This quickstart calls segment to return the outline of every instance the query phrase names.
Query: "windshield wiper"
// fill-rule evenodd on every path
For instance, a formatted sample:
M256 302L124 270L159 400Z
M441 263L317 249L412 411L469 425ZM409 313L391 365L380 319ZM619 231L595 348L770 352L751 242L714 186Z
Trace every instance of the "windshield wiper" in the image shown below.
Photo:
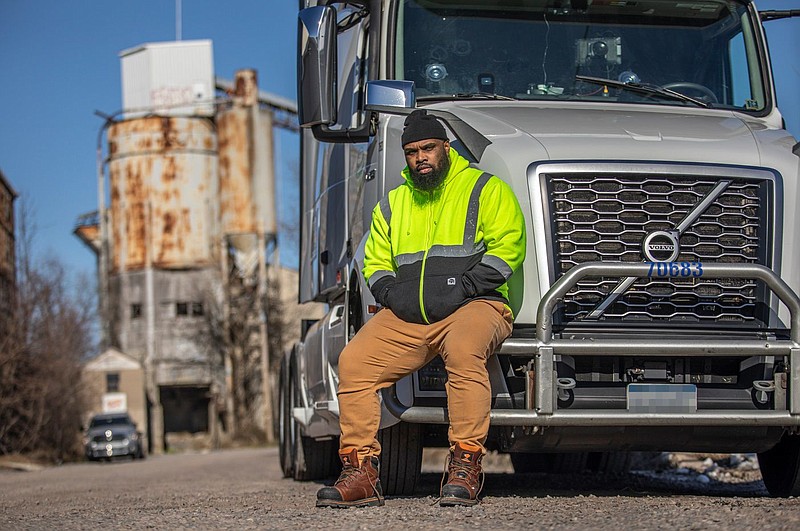
M695 98L690 97L676 91L655 86L629 82L625 83L615 80L579 75L574 76L578 80L600 85L608 86L647 95L656 95L668 99L677 100L691 103L695 105L707 108L711 107L711 104Z
M508 101L517 101L516 98L493 93L467 93L445 94L435 94L416 97L416 100L421 101L419 100L459 99L488 99Z

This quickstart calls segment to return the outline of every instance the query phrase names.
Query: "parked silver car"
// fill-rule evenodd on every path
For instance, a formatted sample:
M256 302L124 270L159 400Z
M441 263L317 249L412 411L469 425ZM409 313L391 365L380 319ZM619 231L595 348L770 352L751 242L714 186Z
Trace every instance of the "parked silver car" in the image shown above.
M109 459L120 456L143 459L145 455L141 433L137 431L137 426L127 413L96 414L91 420L84 439L86 457L90 460Z

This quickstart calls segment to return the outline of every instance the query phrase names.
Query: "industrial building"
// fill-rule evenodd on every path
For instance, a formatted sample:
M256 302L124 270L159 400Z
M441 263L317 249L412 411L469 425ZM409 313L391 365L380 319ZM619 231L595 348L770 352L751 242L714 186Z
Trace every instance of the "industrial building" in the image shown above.
M270 341L274 351L286 342L274 338L285 312L271 315L269 305L291 305L278 287L296 291L295 282L277 263L277 230L272 133L274 127L294 127L295 103L258 90L255 70L240 70L232 83L214 77L212 43L206 40L147 44L121 52L123 113L104 117L97 152L98 211L80 217L74 232L97 254L99 298L104 350L110 349L142 365L150 452L163 451L167 434L181 432L219 434L261 433L271 437ZM285 330L290 339L300 331Z
M0 338L10 338L9 328L11 324L10 317L13 313L16 288L15 271L15 224L14 201L18 195L0 169Z

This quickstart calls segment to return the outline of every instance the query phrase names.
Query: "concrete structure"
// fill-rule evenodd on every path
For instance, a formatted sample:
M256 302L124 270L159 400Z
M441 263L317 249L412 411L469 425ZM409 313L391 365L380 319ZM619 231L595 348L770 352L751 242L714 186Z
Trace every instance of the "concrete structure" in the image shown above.
M99 211L80 217L75 233L97 254L104 347L117 349L142 365L151 451L156 454L164 447L165 434L177 432L245 434L261 432L271 436L270 380L269 323L275 320L265 318L270 278L277 278L268 263L275 260L277 226L272 144L273 112L292 112L283 101L273 108L259 93L254 70L239 70L229 92L216 99L186 98L170 106L146 97L166 86L213 78L204 43L153 43L122 52L124 105L150 104L149 109L124 109L123 120L108 119L104 127L108 148L98 145L98 179ZM195 72L186 55L199 54Z

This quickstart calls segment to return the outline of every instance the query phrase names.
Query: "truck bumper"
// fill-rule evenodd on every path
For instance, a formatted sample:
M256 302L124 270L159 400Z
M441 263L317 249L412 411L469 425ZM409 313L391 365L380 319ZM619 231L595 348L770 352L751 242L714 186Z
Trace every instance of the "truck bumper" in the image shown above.
M610 340L592 338L580 340L553 338L552 317L558 301L581 279L587 277L648 277L653 271L649 264L594 262L575 267L557 281L542 299L538 307L536 337L528 339L509 338L501 347L499 353L532 357L527 373L528 382L524 409L492 409L491 424L498 426L778 426L790 428L800 426L800 392L786 392L800 389L800 299L788 285L770 269L756 264L703 264L704 276L711 278L754 278L762 281L789 310L791 318L790 339L726 340L705 341L631 337ZM598 409L570 410L557 408L557 394L563 385L556 376L555 361L557 355L662 357L667 356L704 357L723 356L727 357L784 356L788 363L784 404L772 410L712 410L704 409L688 412L643 412L620 409ZM403 422L445 424L449 421L446 407L406 406L398 399L394 387L382 391L384 408ZM776 389L782 386L776 382L771 383Z

